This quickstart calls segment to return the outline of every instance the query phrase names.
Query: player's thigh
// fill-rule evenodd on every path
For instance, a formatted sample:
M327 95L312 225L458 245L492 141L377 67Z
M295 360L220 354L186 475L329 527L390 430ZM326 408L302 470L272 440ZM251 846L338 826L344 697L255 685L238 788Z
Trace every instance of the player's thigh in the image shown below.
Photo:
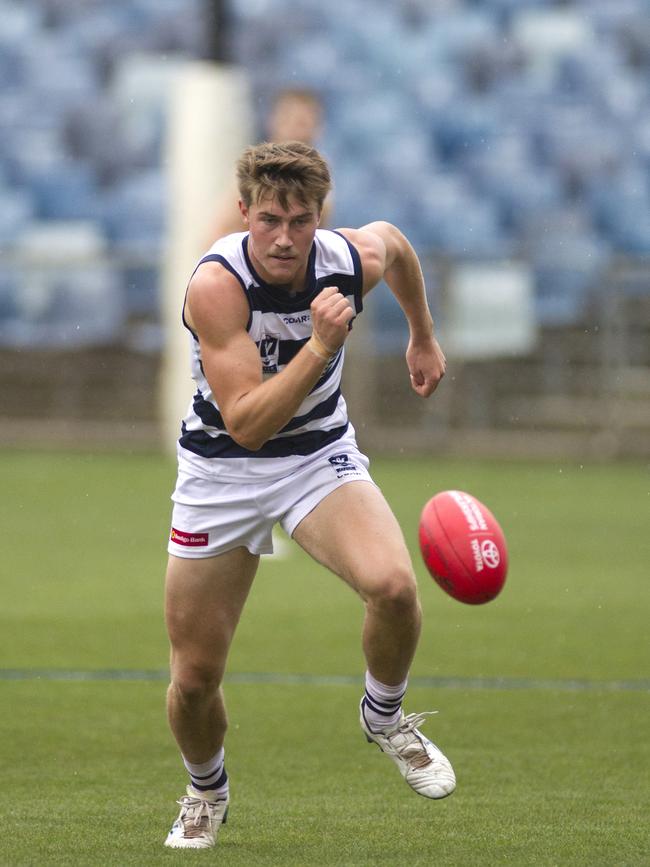
M345 580L364 597L378 593L399 593L415 586L412 564L400 526L379 488L367 481L350 481L328 494L296 527L292 536L312 557Z
M170 554L167 572L165 592L165 615L172 651L172 662L222 669L233 636L257 569L259 557L250 553L246 548L239 547L222 554L208 558L180 558Z

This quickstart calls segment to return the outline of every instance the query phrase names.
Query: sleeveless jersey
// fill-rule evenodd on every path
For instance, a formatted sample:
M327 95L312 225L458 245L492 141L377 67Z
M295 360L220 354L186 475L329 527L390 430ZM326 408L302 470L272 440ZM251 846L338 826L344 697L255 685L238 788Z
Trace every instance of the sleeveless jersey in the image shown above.
M346 404L341 391L341 379L344 357L343 346L329 362L321 378L306 397L293 418L257 451L251 451L236 443L229 435L209 384L203 373L199 340L182 318L190 333L192 373L197 389L183 423L179 442L181 455L197 469L224 479L240 480L275 474L282 466L288 470L309 455L341 438L349 429ZM335 285L350 302L356 315L362 311L362 271L359 253L342 235L334 231L318 229L308 260L305 290L295 295L265 283L255 270L248 253L248 233L235 233L218 240L196 266L212 261L219 262L237 278L247 299L250 311L247 330L258 348L264 377L276 375L287 365L308 340L312 332L310 303L325 286Z

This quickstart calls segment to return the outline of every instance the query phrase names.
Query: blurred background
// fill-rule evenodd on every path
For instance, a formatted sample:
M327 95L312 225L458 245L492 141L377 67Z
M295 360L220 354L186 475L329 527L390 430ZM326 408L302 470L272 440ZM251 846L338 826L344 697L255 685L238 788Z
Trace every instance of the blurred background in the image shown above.
M214 210L232 182L232 165L240 147L262 136L274 96L285 88L310 88L323 104L323 124L316 143L332 163L335 185L330 226L357 226L374 219L388 219L403 229L421 255L441 342L450 359L448 376L433 400L424 403L411 395L403 359L407 329L387 287L377 287L350 340L347 387L360 444L370 450L603 459L650 456L650 10L647 0L351 0L332 6L311 0L0 0L0 443L169 450L191 389L179 308L193 264L209 243Z

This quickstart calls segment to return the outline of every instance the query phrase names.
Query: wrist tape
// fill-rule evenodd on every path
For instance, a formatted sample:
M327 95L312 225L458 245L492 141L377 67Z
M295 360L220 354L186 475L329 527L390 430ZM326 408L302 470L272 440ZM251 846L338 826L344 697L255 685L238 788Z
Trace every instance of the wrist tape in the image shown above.
M311 352L322 360L325 361L330 361L333 356L335 355L337 350L331 350L324 344L315 331L312 331L312 334L306 345Z

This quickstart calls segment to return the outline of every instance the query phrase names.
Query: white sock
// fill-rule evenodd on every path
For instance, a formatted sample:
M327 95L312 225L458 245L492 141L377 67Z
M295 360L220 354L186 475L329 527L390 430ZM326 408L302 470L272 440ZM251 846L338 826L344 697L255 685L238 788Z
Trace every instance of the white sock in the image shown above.
M386 731L395 727L401 717L401 707L407 685L407 679L395 686L389 686L378 681L367 671L365 677L365 693L362 703L362 712L367 725L374 732Z
M218 798L224 798L228 792L228 777L224 763L224 748L222 747L216 755L207 762L198 764L189 762L184 756L182 757L185 767L190 775L190 781L193 788L199 792L214 791Z

